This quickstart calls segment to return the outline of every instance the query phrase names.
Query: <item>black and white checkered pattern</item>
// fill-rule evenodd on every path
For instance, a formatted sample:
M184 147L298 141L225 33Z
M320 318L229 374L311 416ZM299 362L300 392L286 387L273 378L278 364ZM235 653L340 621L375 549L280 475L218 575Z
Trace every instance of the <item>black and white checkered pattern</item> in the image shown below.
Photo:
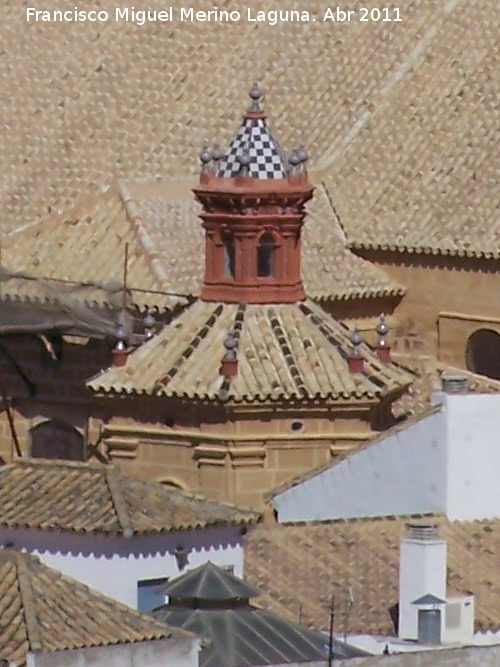
M241 165L237 158L246 150L250 158L248 175L254 178L263 179L282 179L287 177L286 167L286 161L279 145L274 139L267 128L265 120L261 119L250 119L246 118L242 125L227 152L221 160L218 173L219 177L231 178L236 176L240 171Z

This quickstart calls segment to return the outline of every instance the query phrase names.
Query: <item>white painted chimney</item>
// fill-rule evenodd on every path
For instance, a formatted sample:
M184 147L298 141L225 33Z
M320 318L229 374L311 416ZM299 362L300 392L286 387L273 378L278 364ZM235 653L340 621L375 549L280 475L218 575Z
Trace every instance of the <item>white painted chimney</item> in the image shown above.
M440 611L441 625L440 638L442 634L446 593L446 573L447 553L446 542L438 536L436 520L431 518L415 520L407 524L409 535L401 540L400 553L399 606L399 638L409 640L419 640L419 612L420 614L421 628L427 611ZM436 601L432 606L418 604L423 598L430 599L435 597ZM438 601L442 601L442 606Z

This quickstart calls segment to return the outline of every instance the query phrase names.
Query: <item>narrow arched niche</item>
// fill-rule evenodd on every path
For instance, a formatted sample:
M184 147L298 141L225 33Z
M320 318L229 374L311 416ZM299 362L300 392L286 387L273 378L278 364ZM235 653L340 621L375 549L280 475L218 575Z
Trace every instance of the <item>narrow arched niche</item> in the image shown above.
M489 329L478 329L468 338L466 349L466 365L468 369L476 373L487 376L493 379L500 380L500 335L496 331Z
M276 263L276 242L271 233L266 232L259 238L257 249L257 277L272 277L275 275Z
M63 422L53 420L49 420L41 423L35 426L30 430L31 446L30 451L31 457L36 458L83 461L85 452L83 436L74 427Z
M222 238L224 251L224 263L223 268L224 276L226 277L235 278L235 246L234 237L230 234L224 234Z

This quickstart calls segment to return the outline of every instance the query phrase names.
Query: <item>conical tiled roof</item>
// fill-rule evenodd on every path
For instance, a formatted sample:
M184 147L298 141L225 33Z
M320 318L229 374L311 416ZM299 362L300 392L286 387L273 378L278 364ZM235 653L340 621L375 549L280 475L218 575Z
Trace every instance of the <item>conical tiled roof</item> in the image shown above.
M239 174L241 166L239 159L245 152L249 155L248 175L253 178L264 179L283 179L287 177L286 162L281 148L270 132L264 119L245 118L239 130L221 161L217 176L231 178Z
M182 599L194 599L212 601L235 600L248 599L261 594L258 589L245 583L242 579L236 577L209 561L201 566L187 572L174 580L165 587L164 592L169 598Z
M247 156L248 166L247 176L258 179L283 179L287 177L287 161L279 144L272 135L267 126L265 115L259 108L259 100L262 94L255 83L249 95L253 101L252 107L245 116L241 125L228 150L220 161L217 173L218 177L233 178L239 174L242 166L240 159L245 155Z

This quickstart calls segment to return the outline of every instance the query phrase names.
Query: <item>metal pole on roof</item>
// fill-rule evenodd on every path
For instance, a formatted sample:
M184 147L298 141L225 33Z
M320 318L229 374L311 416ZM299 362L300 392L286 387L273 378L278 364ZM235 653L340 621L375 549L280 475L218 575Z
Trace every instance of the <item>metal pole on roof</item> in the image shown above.
M125 245L124 261L123 274L123 294L122 307L124 311L126 310L127 300L127 295L128 261L128 255L129 245L127 242Z
M346 599L345 609L344 624L344 644L348 645L347 644L348 625L351 611L354 602L353 597L352 590L351 586L349 593L349 598Z
M4 406L6 413L12 440L13 448L18 456L22 458L22 453L18 436L16 430L14 421L6 391L4 381L3 383L3 378L0 373L0 390Z
M334 627L335 603L333 594L331 598L330 609L330 616L329 639L329 648L328 663L328 667L332 667L333 661L333 649Z

